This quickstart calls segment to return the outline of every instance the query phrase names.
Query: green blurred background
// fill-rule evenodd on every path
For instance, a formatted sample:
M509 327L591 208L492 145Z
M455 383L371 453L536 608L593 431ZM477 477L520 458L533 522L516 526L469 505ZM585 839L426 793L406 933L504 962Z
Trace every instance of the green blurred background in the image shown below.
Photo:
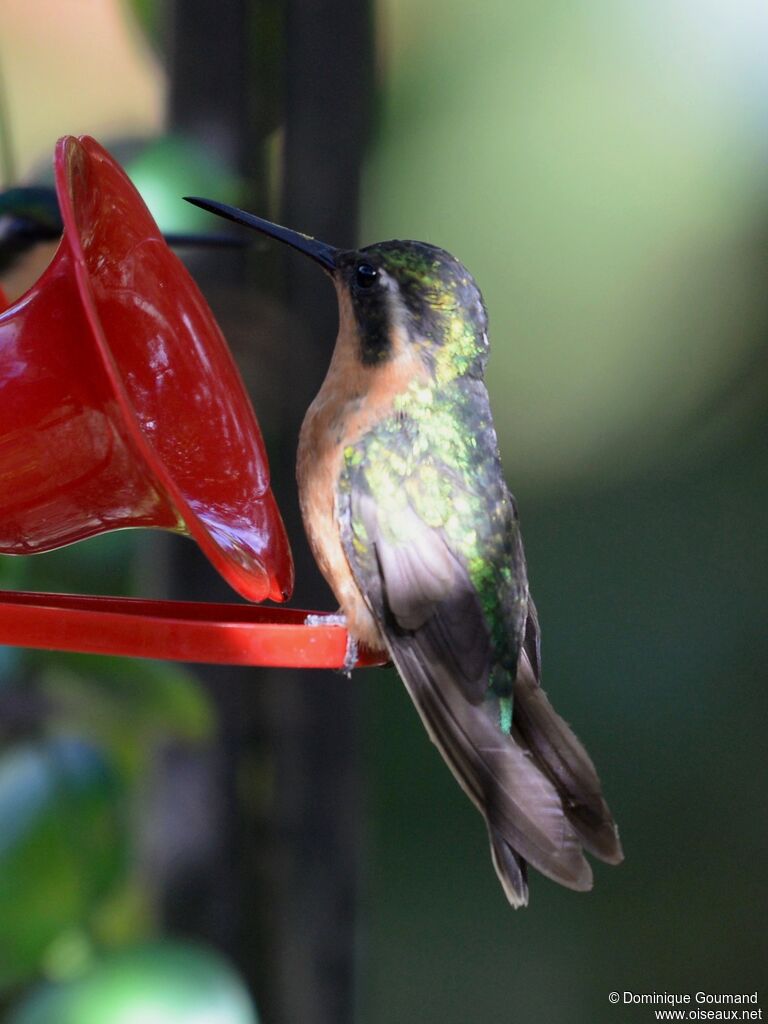
M532 583L542 622L545 687L597 763L625 845L626 863L617 870L597 865L594 893L581 897L534 877L527 911L509 910L490 866L484 829L431 746L393 672L356 674L352 843L360 876L347 949L353 959L347 1017L312 989L319 948L300 947L316 911L304 874L280 869L298 860L288 827L273 847L259 812L275 798L272 749L261 733L237 765L240 791L256 825L235 835L236 886L221 912L230 923L260 901L264 877L303 894L299 908L275 899L250 930L241 920L233 935L173 911L174 869L152 850L167 840L166 806L146 796L169 759L205 763L227 736L226 682L165 666L2 653L3 756L0 760L0 980L20 1022L64 1020L44 1006L52 991L30 997L30 985L47 978L96 988L102 955L141 958L141 949L208 958L211 992L224 985L227 1010L199 1021L245 1021L244 984L267 1020L326 1020L583 1024L652 1020L650 1009L609 1005L608 992L754 992L765 979L765 773L768 450L768 260L768 11L761 2L498 0L380 0L370 9L367 69L333 65L344 101L360 97L359 120L345 123L342 108L327 111L327 147L361 154L347 188L343 171L327 204L354 204L361 243L392 237L422 238L456 252L479 280L489 308L492 346L489 383L507 476L520 507ZM175 197L194 192L245 202L272 217L298 215L315 170L290 141L310 97L291 90L301 54L323 66L322 36L301 44L301 2L233 0L220 8L221 30L243 18L253 58L242 140L231 143L215 93L197 120L177 96L183 62L170 59L184 4L5 0L0 12L4 125L14 158L3 185L39 176L59 134L91 132L123 158L163 228L201 226ZM301 273L266 246L240 264L191 263L232 341L265 431L282 508L296 527L291 461L297 437L280 412L295 387L317 388L333 339L313 337L333 298L295 286ZM186 562L188 550L159 559L152 537L116 535L2 570L4 585L129 592L163 591L162 566ZM275 674L267 717L277 731L309 695ZM366 5L336 1L309 6L340 36ZM266 362L270 337L308 338L318 353L303 364L300 353ZM229 677L236 715L260 700L250 673ZM220 791L205 786L190 799L201 822L218 822ZM234 875L209 842L209 873ZM167 1021L198 1021L179 1001ZM315 221L292 227L321 232L325 198ZM261 882L242 869L250 858L260 863ZM82 86L108 73L108 90Z

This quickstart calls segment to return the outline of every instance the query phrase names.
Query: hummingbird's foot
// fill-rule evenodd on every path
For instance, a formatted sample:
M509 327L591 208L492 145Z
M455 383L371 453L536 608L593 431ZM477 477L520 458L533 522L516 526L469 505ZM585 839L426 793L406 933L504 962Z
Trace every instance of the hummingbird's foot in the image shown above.
M356 666L359 658L359 647L358 642L348 631L344 663L340 671L349 679L351 679L352 671Z
M347 617L340 612L335 614L310 614L305 617L304 624L311 627L328 626L339 626L347 629ZM359 655L359 646L357 641L348 631L345 656L343 664L339 671L349 678L358 661Z

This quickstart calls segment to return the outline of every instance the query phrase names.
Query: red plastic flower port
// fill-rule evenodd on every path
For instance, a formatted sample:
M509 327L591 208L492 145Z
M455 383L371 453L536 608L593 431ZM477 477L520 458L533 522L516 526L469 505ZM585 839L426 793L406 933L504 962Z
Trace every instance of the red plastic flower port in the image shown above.
M143 202L119 166L93 139L65 137L56 145L56 186L64 224L62 241L50 266L28 293L0 316L0 552L22 554L48 550L114 528L149 525L191 534L228 583L249 600L284 600L292 590L292 561L286 536L269 484L267 460L257 422L230 353L210 311L187 271L167 246Z
M233 588L250 601L285 600L292 591L293 565L286 535L269 483L268 463L257 421L221 332L194 282L164 241L147 208L120 167L94 139L65 137L56 145L56 186L65 229L49 268L26 294L0 314L0 553L20 555L40 552L121 527L158 527L190 535ZM0 643L201 661L329 667L343 662L346 633L337 627L303 627L303 613L288 610L9 593L0 600Z

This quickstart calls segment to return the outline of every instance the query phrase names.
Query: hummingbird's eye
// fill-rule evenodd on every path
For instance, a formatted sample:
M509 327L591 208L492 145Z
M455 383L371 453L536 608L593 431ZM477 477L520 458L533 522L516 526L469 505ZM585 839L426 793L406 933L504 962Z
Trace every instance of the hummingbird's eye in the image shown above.
M374 284L378 277L378 272L376 268L369 264L365 263L359 263L356 269L356 282L359 287L364 288L368 288Z

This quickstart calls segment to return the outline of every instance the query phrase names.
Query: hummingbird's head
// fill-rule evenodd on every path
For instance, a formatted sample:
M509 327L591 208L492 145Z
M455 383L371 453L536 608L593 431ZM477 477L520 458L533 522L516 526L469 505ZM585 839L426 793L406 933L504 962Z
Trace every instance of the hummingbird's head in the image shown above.
M452 364L454 377L473 371L482 373L487 353L487 317L481 293L472 276L462 263L445 250L424 242L393 240L374 244L358 250L338 252L334 274L339 295L347 295L358 327L361 360L368 365L387 362L404 347L414 347L431 369L441 366L444 374Z
M431 373L443 381L462 375L482 376L488 352L487 316L482 296L474 278L459 260L441 248L420 241L385 241L354 250L342 250L230 206L197 198L187 198L193 204L278 239L317 261L333 280L337 290L342 324L353 330L359 361L368 368L386 364L401 357L417 355Z

